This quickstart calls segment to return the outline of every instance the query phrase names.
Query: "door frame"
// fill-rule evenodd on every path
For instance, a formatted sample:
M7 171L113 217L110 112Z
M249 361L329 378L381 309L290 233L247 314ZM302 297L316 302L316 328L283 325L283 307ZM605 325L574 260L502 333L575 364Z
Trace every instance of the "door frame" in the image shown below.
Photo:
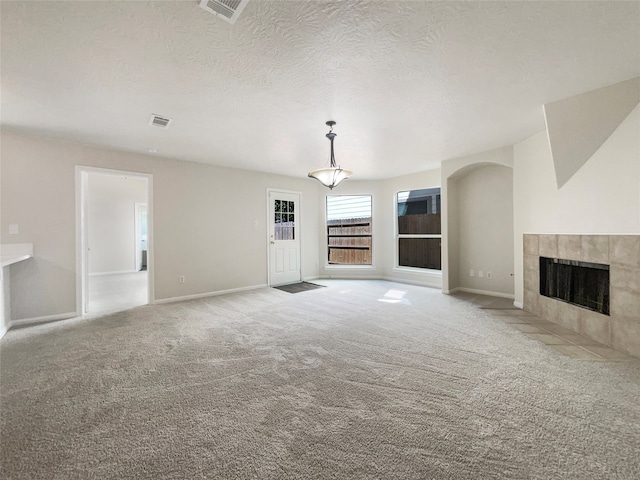
M88 286L89 281L88 254L88 220L87 211L88 207L87 200L89 174L95 174L125 176L142 178L147 179L147 301L149 305L155 303L154 292L154 252L153 229L153 175L145 173L95 167L76 165L75 170L76 233L76 315L81 316L87 314Z
M139 272L142 262L142 252L139 248L141 241L141 229L140 214L143 209L148 211L147 203L143 202L134 202L134 227L135 231L134 238L135 266L134 270Z
M266 192L266 231L267 267L267 284L270 288L272 286L271 271L271 257L270 230L272 221L270 211L270 197L271 193L281 193L298 195L299 199L298 209L299 213L302 212L302 203L303 201L302 192L284 189L267 187ZM303 251L302 242L302 215L299 214L296 228L300 242L298 267L300 275L300 281L303 281L302 270L302 255Z

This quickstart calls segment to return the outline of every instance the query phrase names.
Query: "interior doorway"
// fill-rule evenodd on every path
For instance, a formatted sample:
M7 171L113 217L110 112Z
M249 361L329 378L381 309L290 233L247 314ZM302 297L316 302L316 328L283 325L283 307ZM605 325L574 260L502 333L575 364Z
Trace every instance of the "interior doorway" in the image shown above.
M152 268L152 176L141 173L85 167L76 167L77 237L78 252L77 257L77 307L79 314L95 314L122 310L153 303Z

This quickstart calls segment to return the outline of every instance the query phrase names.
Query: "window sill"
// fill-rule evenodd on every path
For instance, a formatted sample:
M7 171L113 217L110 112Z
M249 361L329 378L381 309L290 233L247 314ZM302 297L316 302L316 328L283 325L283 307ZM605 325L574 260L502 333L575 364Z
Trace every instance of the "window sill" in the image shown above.
M343 265L331 264L329 265L325 265L324 268L326 270L349 269L375 269L375 266L371 265Z
M394 267L394 271L403 273L416 274L425 274L438 276L442 276L442 270L427 269L414 267Z

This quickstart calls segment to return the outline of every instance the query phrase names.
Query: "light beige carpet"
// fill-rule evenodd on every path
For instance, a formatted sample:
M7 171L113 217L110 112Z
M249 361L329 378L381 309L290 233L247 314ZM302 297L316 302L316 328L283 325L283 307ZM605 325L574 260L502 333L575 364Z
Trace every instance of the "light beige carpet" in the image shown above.
M78 319L8 332L1 342L0 384L1 390L0 477L8 479L123 479L128 478L183 479L640 479L640 361L590 362L564 357L491 316L472 303L425 288L378 281L327 281L326 287L294 295L268 289L160 306L144 307L95 319Z

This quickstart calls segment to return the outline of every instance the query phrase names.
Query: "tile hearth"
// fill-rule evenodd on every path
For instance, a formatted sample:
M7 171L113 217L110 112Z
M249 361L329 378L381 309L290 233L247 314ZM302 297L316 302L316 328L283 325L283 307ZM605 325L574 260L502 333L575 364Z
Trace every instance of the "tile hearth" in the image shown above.
M632 360L631 356L601 344L588 337L576 333L559 325L518 309L483 309L488 313L501 320L530 338L546 345L550 348L566 356L582 360L614 361Z

